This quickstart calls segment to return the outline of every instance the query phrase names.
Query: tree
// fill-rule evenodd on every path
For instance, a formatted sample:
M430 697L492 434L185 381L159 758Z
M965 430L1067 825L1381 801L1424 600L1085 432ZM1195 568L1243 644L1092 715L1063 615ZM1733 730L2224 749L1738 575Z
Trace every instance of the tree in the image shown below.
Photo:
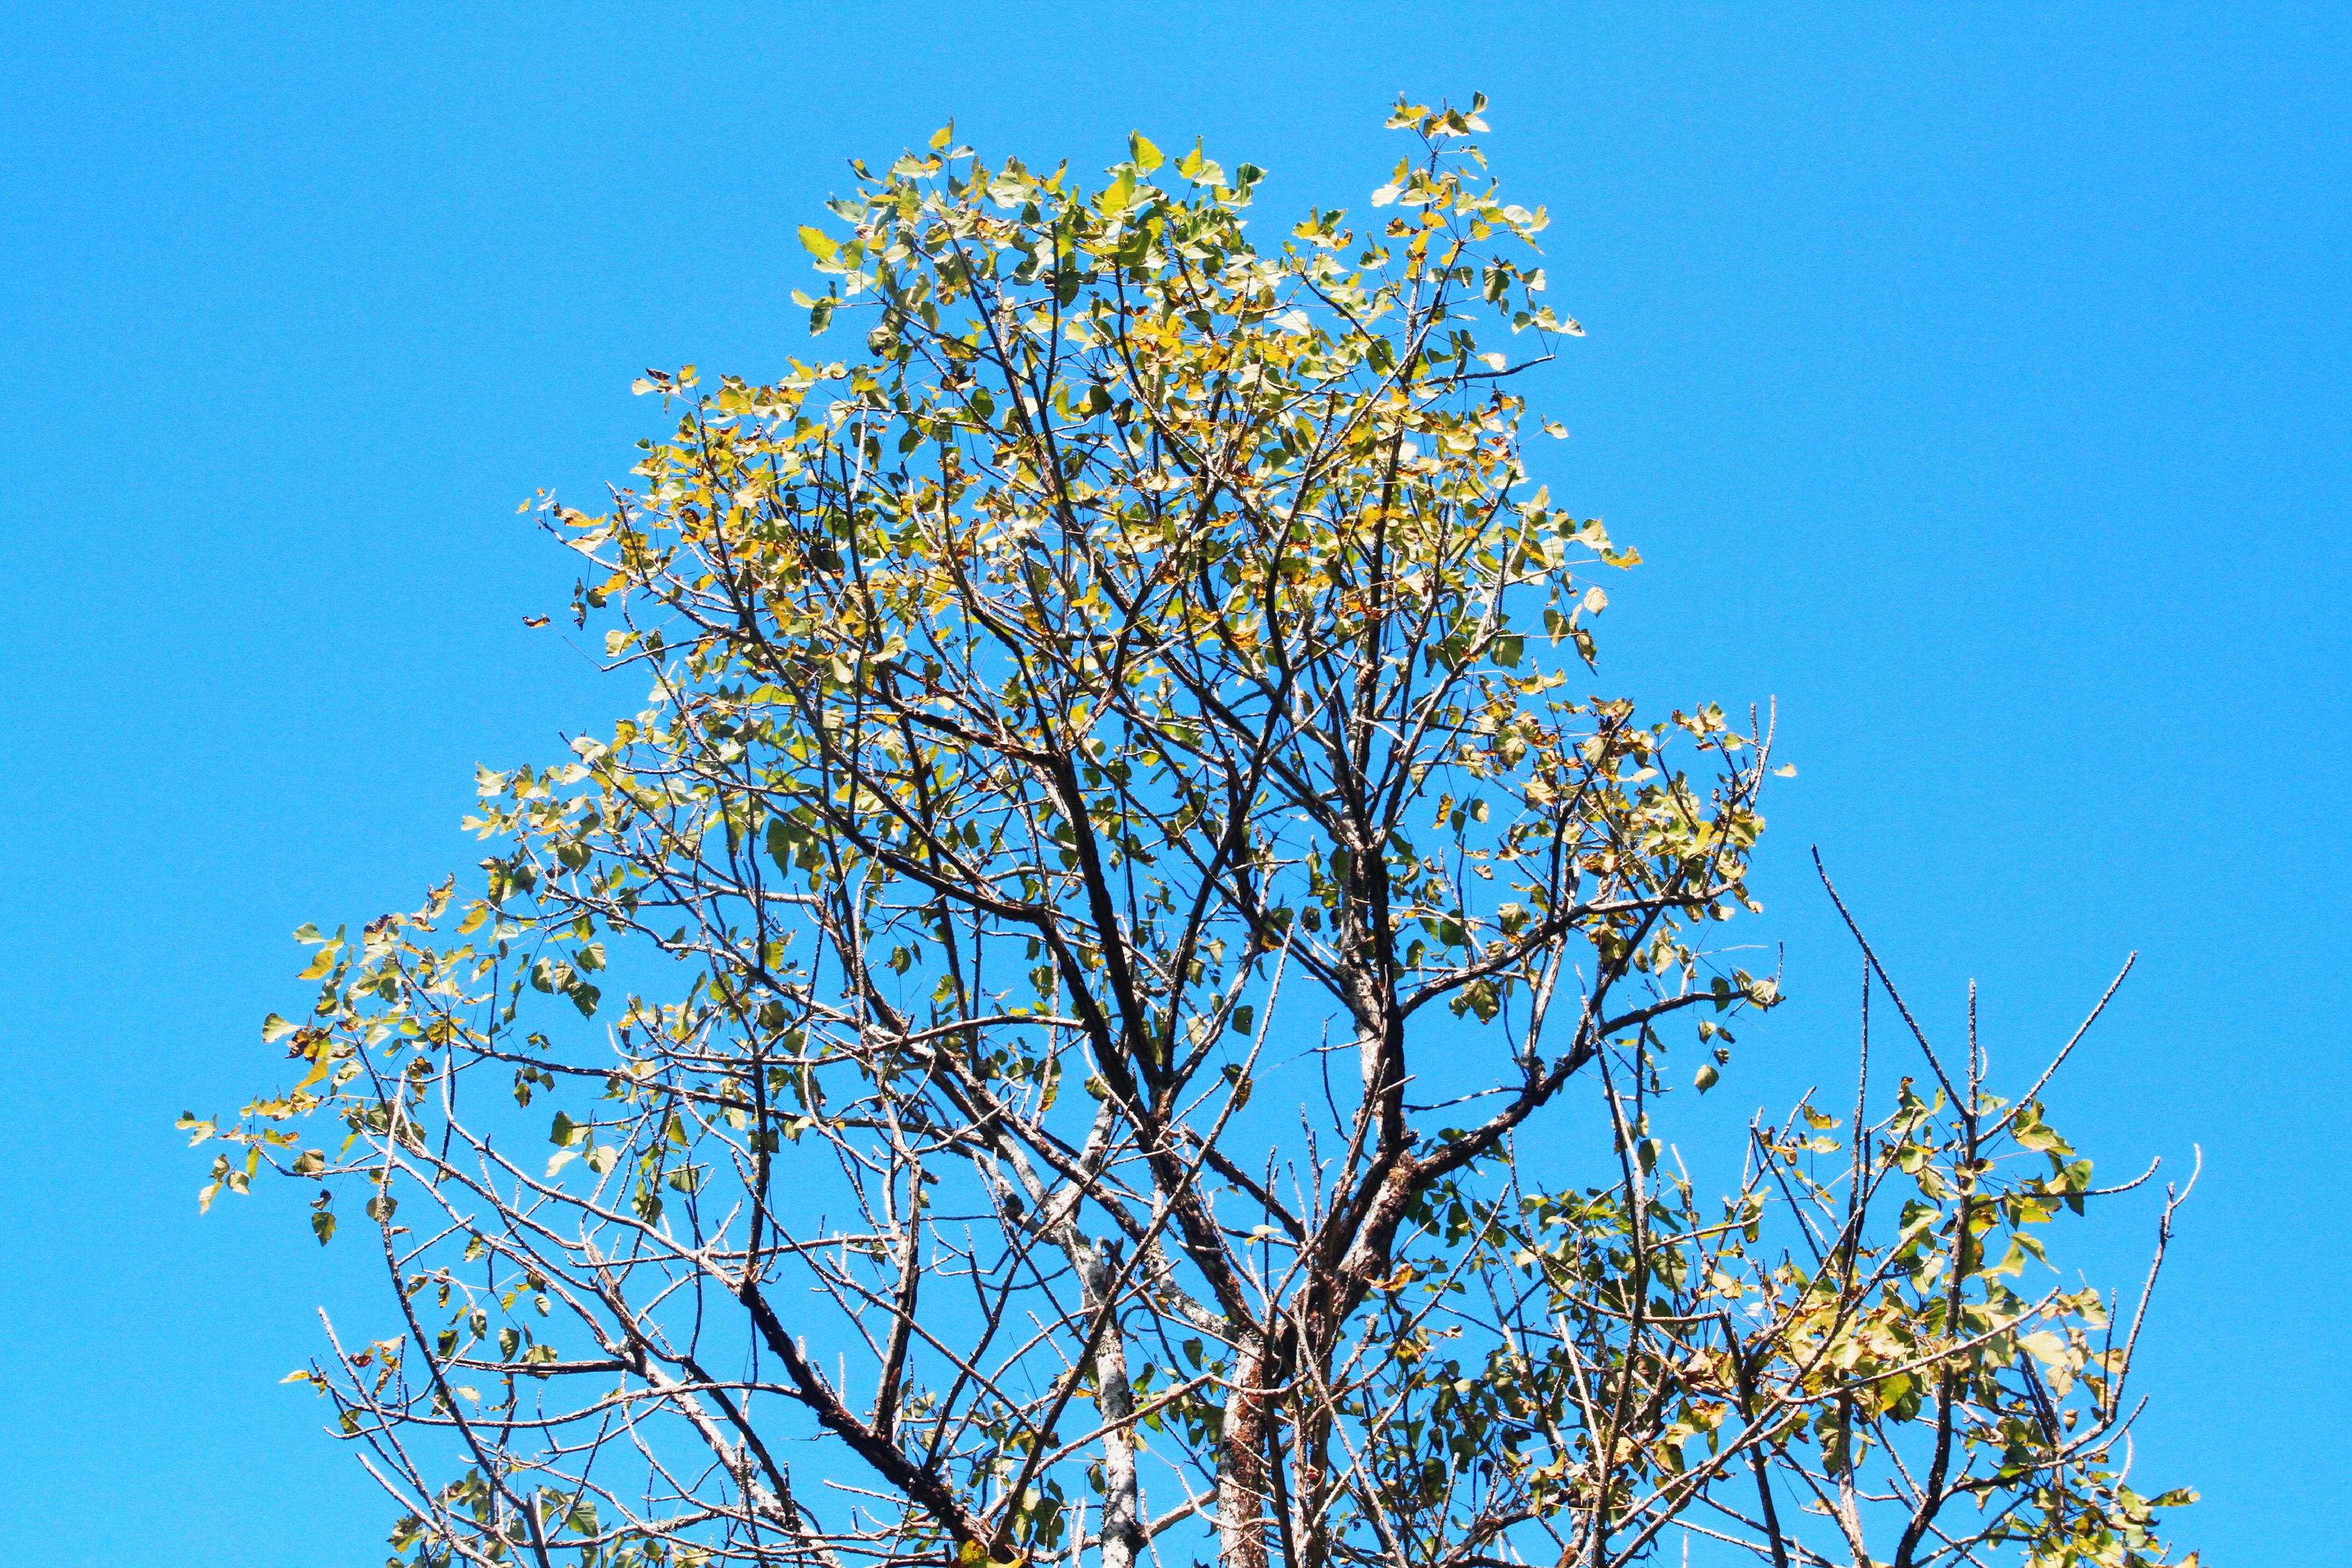
M2031 1090L2005 1102L1897 1010L1928 1071L1746 1130L1720 1199L1704 1200L1666 1137L1673 1041L1715 1082L1738 1015L1776 1003L1776 980L1727 963L1716 928L1742 912L1771 736L1706 705L1643 724L1625 700L1573 698L1607 595L1591 575L1637 560L1529 484L1515 378L1579 328L1541 303L1540 213L1505 202L1481 171L1479 101L1393 114L1414 149L1373 197L1373 231L1315 210L1274 247L1244 226L1261 170L1132 143L1099 190L934 139L857 185L802 237L825 282L811 326L863 312L866 356L754 383L648 374L675 426L594 515L542 496L541 521L590 563L573 607L647 703L558 765L480 773L483 889L309 941L311 1011L265 1025L304 1075L227 1124L206 1200L273 1167L316 1184L312 1226L328 1241L356 1189L390 1286L384 1338L344 1340L304 1373L401 1507L395 1560L421 1563L1223 1563L1227 1568L1632 1563L1676 1542L1786 1563L2160 1563L2152 1510L2119 1474L2136 1311L2042 1279L2047 1224L2100 1194Z

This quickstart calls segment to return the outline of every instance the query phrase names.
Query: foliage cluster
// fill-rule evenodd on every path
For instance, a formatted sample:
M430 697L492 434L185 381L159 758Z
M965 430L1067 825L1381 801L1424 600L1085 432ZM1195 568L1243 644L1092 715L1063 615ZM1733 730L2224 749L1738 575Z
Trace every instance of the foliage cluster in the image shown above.
M1769 1562L2149 1566L2168 1560L2120 1463L2132 1331L2100 1291L2041 1285L2051 1226L2100 1191L2031 1092L2007 1102L1910 1029L1929 1077L1751 1128L1733 1191L1702 1199L1666 1137L1670 1041L1715 1084L1739 1015L1775 1004L1776 981L1727 962L1718 929L1744 912L1771 737L1703 704L1644 723L1627 700L1583 695L1608 574L1637 559L1529 482L1517 378L1578 327L1543 303L1542 213L1506 201L1483 169L1481 101L1394 112L1413 150L1373 196L1370 226L1315 210L1269 247L1248 232L1260 170L1134 140L1097 188L936 139L857 182L803 237L824 290L801 296L818 331L864 324L864 354L760 382L649 374L675 424L596 511L541 499L544 523L589 563L573 609L648 701L559 764L481 773L482 889L310 941L310 1010L267 1025L300 1075L225 1125L210 1196L274 1167L310 1184L321 1242L360 1194L393 1320L305 1372L402 1508L398 1563L895 1564L1215 1559L1232 1568L1629 1563L1688 1542L1731 1542Z

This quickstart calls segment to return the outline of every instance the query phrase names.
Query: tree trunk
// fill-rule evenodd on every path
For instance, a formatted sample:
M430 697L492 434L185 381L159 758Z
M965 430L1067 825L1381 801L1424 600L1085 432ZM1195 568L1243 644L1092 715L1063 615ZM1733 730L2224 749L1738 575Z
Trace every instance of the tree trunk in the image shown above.
M1100 1568L1135 1568L1147 1543L1141 1515L1133 1426L1133 1398L1122 1332L1115 1316L1104 1331L1094 1354L1095 1400L1103 1430L1104 1495L1100 1532ZM1091 1247L1080 1262L1087 1313L1099 1311L1114 1285L1114 1271L1101 1247Z
M1266 1484L1265 1451L1267 1395L1265 1386L1265 1348L1254 1342L1242 1345L1234 1366L1233 1389L1225 1406L1219 1460L1218 1515L1221 1568L1266 1568L1267 1555L1264 1526Z

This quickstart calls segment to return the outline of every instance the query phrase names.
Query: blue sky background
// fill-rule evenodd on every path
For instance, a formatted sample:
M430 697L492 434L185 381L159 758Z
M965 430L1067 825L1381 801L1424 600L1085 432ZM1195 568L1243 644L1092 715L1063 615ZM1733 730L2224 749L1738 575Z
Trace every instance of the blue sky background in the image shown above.
M566 559L512 514L531 489L621 478L652 413L626 386L648 364L772 374L800 342L798 225L858 154L888 156L950 115L984 151L1108 163L1130 127L1267 165L1266 228L1308 204L1358 205L1398 153L1376 126L1394 92L1494 96L1489 153L1518 197L1549 205L1552 299L1588 324L1539 391L1575 434L1539 477L1644 553L1603 625L1605 682L1654 702L1778 700L1787 757L1758 884L1797 1000L1752 1030L1720 1095L1766 1100L1845 1073L1853 963L1803 861L1818 842L1932 1027L1954 1028L1975 974L1997 1068L2030 1072L2136 946L2141 965L2053 1102L2053 1117L2109 1170L2207 1158L2145 1346L2141 1474L2204 1489L2184 1529L2213 1564L2339 1562L2352 1426L2344 962L2352 342L2347 259L2352 29L2340 7L1315 5L8 6L0 26L0 424L15 476L0 495L0 816L11 851L0 912L0 1561L256 1568L381 1562L385 1508L282 1375L318 1342L314 1306L365 1299L363 1258L314 1247L290 1190L194 1215L202 1160L178 1146L175 1114L232 1107L277 1072L255 1026L299 994L294 924L363 920L475 858L457 826L476 762L510 765L629 704L559 632L521 626L567 597ZM2133 1279L2150 1216L2143 1205L2080 1243L2098 1278Z

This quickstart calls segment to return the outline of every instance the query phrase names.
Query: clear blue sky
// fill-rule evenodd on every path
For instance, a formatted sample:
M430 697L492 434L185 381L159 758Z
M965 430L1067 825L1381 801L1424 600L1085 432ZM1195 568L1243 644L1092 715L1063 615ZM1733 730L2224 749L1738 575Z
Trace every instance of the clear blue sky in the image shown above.
M315 1302L351 1303L362 1258L313 1247L290 1191L194 1215L202 1167L170 1130L178 1110L229 1108L276 1073L254 1026L296 995L294 924L364 919L474 857L457 827L475 764L545 757L556 734L628 703L529 612L561 608L565 561L511 514L531 489L620 478L649 414L626 385L647 364L772 373L799 342L794 232L856 154L887 156L950 116L984 149L1107 163L1130 126L1267 165L1266 223L1308 203L1357 205L1396 153L1376 126L1393 93L1493 95L1491 153L1519 196L1549 204L1552 298L1589 325L1540 394L1574 432L1542 478L1647 556L1607 618L1604 674L1650 701L1780 700L1782 747L1802 772L1777 795L1759 881L1797 1001L1744 1039L1724 1093L1759 1099L1843 1073L1853 964L1802 861L1818 841L1923 1008L1948 1027L1976 974L1997 1065L2027 1071L2135 946L2143 960L2053 1112L2107 1169L2207 1156L2146 1349L2142 1474L2205 1490L2186 1528L2214 1564L2340 1562L2352 1404L2344 1008L2352 427L2352 30L2341 7L1324 5L36 5L0 17L0 415L15 476L0 500L0 669L9 707L0 793L10 863L0 907L0 1559L57 1568L380 1562L385 1508L282 1375L316 1343ZM2147 1237L2144 1207L2083 1244L2105 1278L2126 1278Z

